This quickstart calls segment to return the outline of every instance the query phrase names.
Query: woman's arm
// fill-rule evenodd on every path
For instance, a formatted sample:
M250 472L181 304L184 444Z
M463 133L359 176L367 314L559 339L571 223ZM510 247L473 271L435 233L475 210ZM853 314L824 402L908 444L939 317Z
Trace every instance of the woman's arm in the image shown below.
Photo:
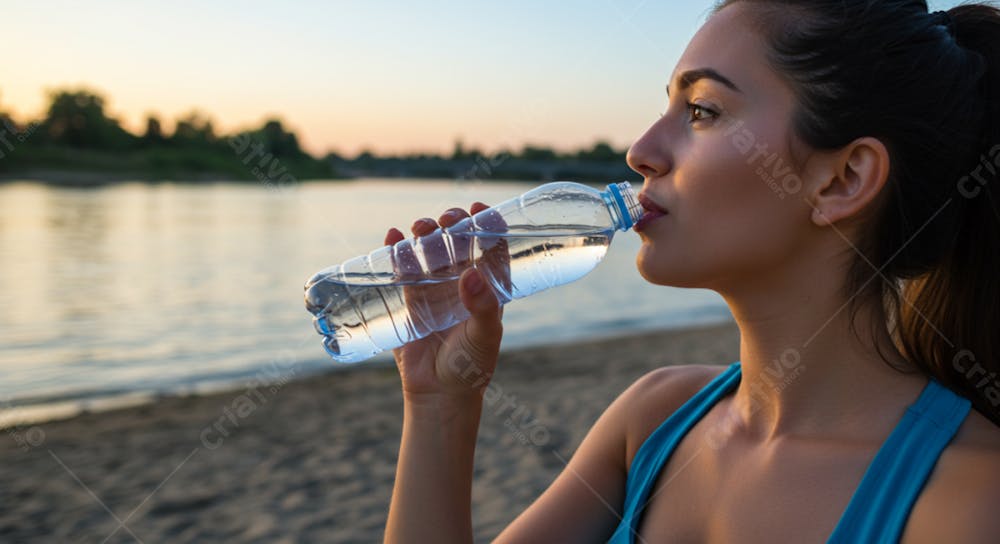
M384 541L395 543L411 542L458 543L472 542L471 497L474 452L482 405L482 397L474 396L464 401L443 397L419 398L404 398L404 414L403 429L395 482Z
M482 405L482 393L494 371L503 331L500 304L477 269L471 268L463 273L458 283L459 297L470 314L469 319L450 328L397 348L394 353L401 379L404 402L404 421L395 482L384 538L386 543L436 543L471 542L471 487L474 451ZM445 290L455 289L452 283L409 286L404 291L408 304L433 304ZM417 221L410 230L418 237L433 233L437 226L449 227L470 214L458 208L447 211L437 222L429 219ZM385 244L393 244L402 239L402 233L393 229L386 235ZM504 255L486 255L482 259L503 266ZM506 253L505 244L496 244L489 252ZM472 214L487 209L485 204L477 203L472 206ZM428 249L442 248L429 243Z

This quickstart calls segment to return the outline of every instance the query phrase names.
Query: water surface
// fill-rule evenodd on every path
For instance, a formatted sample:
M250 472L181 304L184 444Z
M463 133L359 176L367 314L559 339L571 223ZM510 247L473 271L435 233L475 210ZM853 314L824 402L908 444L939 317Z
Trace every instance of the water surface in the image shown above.
M136 399L151 393L178 393L207 390L275 375L273 368L294 369L295 375L332 368L302 302L302 284L313 272L379 247L388 226L407 230L412 219L436 215L452 206L467 207L473 201L498 202L525 192L535 184L467 182L443 180L362 180L349 182L307 183L277 190L253 184L120 184L91 189L61 188L26 182L0 185L0 391L0 422L26 407L98 405L101 398ZM631 232L617 234L606 257L596 270L577 282L511 303L505 311L504 349L612 335L629 332L728 320L730 314L715 292L655 287L644 282L633 266L640 239Z

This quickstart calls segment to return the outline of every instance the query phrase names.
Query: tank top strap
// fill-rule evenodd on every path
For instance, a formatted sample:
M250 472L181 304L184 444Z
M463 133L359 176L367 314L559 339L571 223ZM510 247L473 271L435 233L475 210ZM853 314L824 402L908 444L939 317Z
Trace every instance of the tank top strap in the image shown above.
M931 378L917 400L908 408L903 417L878 452L866 471L848 506L828 542L835 544L860 542L873 543L897 543L906 525L910 512L939 458L956 433L970 410L970 401L957 395Z
M625 507L620 524L608 542L616 544L631 544L637 532L639 520L649 498L650 493L662 469L679 443L689 431L719 400L733 390L739 383L742 374L739 361L733 363L686 402L654 430L639 448L634 457L627 476Z

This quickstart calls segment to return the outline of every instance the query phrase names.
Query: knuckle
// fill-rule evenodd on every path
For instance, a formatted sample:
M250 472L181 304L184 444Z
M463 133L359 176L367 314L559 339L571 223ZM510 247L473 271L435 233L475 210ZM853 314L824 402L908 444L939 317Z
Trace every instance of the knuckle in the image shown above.
M416 231L423 231L432 230L436 227L437 223L433 219L427 218L422 218L415 221L412 225L411 230Z

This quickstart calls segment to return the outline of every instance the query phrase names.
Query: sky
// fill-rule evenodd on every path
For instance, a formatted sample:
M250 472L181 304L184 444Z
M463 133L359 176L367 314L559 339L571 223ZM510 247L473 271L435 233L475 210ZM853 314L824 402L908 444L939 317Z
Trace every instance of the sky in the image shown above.
M264 2L250 0L207 2L131 2L119 0L7 2L2 7L7 54L0 64L0 108L23 120L42 116L49 89L85 87L100 92L107 100L109 112L133 132L141 132L147 114L156 114L170 128L173 120L195 110L208 114L221 134L257 126L266 118L278 115L299 137L306 150L318 155L333 151L349 156L368 149L380 153L451 152L457 140L488 153L533 144L568 150L589 146L601 138L622 149L638 137L665 107L665 83L689 40L704 21L714 2L703 0L451 1L355 0ZM957 1L931 2L931 9L948 9Z

